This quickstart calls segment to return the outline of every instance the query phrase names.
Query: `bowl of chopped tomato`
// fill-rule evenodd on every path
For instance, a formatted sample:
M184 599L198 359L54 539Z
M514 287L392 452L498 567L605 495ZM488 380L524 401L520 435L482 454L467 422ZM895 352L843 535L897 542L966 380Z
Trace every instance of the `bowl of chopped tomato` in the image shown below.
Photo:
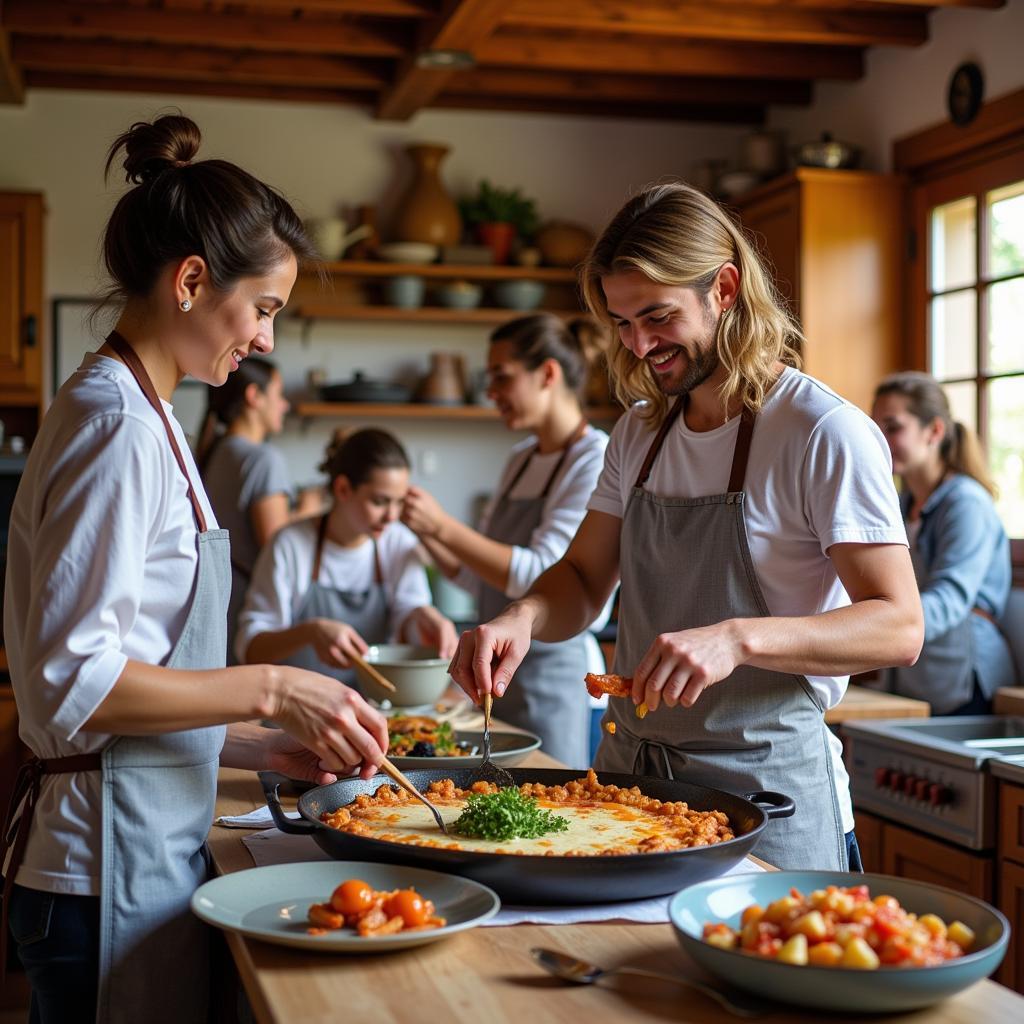
M981 900L932 884L883 875L846 872L781 871L729 876L700 883L675 894L668 913L679 943L702 967L732 984L771 999L824 1010L852 1012L897 1012L931 1005L994 973L1006 952L1010 925L1000 912Z

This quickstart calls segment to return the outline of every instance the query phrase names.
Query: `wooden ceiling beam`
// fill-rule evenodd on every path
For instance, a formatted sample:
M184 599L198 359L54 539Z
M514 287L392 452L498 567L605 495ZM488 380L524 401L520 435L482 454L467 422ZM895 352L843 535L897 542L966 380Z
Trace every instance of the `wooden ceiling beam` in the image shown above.
M0 26L0 104L22 104L24 100L24 83L21 71L12 57L9 34L4 28Z
M428 50L452 50L474 52L480 42L488 38L497 26L507 8L508 0L444 0L441 13L435 18L424 23L418 32L415 50L399 66L392 85L381 98L376 114L381 120L407 120L418 110L429 105L458 71L417 67L416 59L418 54Z
M12 48L13 58L24 70L69 72L110 76L145 76L191 80L291 85L377 91L386 84L385 72L365 63L319 55L260 54L193 47L169 47L139 44L89 42L33 37L15 37Z
M427 18L436 14L436 3L432 0L222 0L218 3L212 3L208 0L196 0L190 7L233 9L243 5L247 9L263 11L282 11L293 12L298 9L308 12L360 15L393 18ZM164 7L181 7L172 0L166 1Z
M603 100L591 102L560 97L545 98L533 97L488 97L454 94L443 94L432 103L433 108L485 110L500 110L514 112L531 112L612 118L635 118L712 123L733 123L751 125L763 124L765 112L762 106L729 105L712 107L704 105L672 104L651 105Z
M504 27L534 29L570 29L593 32L636 33L683 39L707 39L773 43L805 43L844 46L883 45L921 45L928 37L926 12L827 10L780 6L767 13L764 7L707 2L703 0L557 0L513 0L503 22Z
M476 95L485 98L550 99L571 102L601 101L658 105L763 106L770 104L809 105L813 89L808 82L797 80L745 80L560 72L537 72L518 70L485 68L466 71L454 78L441 97L448 98Z
M991 9L997 9L1005 6L1006 0L871 0L875 3L887 4L897 4L903 6L948 7Z
M133 41L239 49L302 52L371 57L398 58L406 52L406 47L391 35L353 22L282 18L248 13L219 14L204 12L200 17L188 12L110 4L83 5L51 0L9 0L4 8L3 23L8 30L18 34Z
M123 76L28 70L25 74L26 84L30 87L92 91L173 94L282 101L345 104L368 107L373 99L369 94L353 90L260 85L214 80L175 79L171 77Z
M789 44L762 46L751 44L673 40L647 36L615 36L562 32L543 35L516 30L501 29L476 48L476 56L480 66L531 68L536 69L745 78L791 78L855 80L863 76L863 55L859 49Z

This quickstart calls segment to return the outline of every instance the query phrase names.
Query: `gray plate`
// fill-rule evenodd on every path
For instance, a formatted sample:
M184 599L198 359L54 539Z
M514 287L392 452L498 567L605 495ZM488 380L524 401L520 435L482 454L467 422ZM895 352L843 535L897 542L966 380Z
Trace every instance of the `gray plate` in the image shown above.
M367 953L396 951L433 942L476 926L494 916L500 908L500 900L490 888L468 879L419 868L351 861L335 861L286 864L260 867L224 875L200 886L191 898L192 911L209 924L268 942L320 952ZM449 923L443 928L406 932L374 938L358 936L353 929L331 930L322 935L309 935L306 916L310 903L326 902L337 885L350 878L360 878L379 891L412 887L435 904L436 913Z
M446 757L436 757L404 756L391 758L393 764L404 771L420 768L473 768L480 764L482 758L483 732L454 729L456 741L469 743L470 747L478 748L475 754ZM540 738L532 734L491 731L492 762L505 767L511 767L520 764L528 754L539 748L541 744Z

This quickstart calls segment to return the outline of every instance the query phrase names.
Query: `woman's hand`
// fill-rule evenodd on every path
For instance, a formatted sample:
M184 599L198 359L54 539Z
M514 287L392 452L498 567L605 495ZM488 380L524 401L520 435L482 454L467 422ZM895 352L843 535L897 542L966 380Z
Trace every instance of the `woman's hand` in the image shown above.
M455 682L478 704L485 693L492 692L498 697L502 696L530 647L532 620L523 607L513 604L493 620L469 631L463 632L448 670Z
M454 655L458 642L458 636L454 624L434 607L429 605L424 605L415 609L407 616L402 625L402 635L407 637L412 633L422 645L436 649L440 658L450 658Z
M652 712L662 703L670 707L680 704L691 707L706 688L728 677L744 660L738 620L727 620L715 625L662 634L655 639L634 672L632 696L635 705L644 701Z
M326 665L349 669L352 664L352 653L363 657L368 650L368 645L356 630L346 623L329 619L312 619L306 624L309 634L309 642L314 649L319 659Z
M283 740L275 754L295 768L305 765L309 771L314 756L320 773L347 774L358 767L362 778L367 779L373 776L388 747L387 721L354 690L329 677L289 666L275 666L274 707L267 717L292 737L295 747ZM298 746L307 748L310 753L309 759L297 751Z
M290 778L309 781L319 785L327 785L337 780L338 774L334 772L324 771L320 757L289 734L280 729L269 729L269 734L263 742L263 758L259 770L268 770L277 772Z
M443 525L447 517L447 513L430 493L416 486L411 486L406 494L401 517L402 522L421 538L434 538L440 540Z

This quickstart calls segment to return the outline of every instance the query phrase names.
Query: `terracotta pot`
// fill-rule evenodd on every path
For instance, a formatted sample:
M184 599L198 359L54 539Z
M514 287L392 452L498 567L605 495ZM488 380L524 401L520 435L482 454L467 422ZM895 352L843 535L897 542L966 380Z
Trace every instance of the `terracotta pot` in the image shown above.
M593 234L585 227L567 222L551 221L542 226L535 238L536 245L540 248L545 263L552 266L573 267L580 263L587 255L594 240Z
M430 371L422 381L417 392L417 400L424 403L439 405L461 405L465 403L467 387L464 363L461 354L438 352L431 354Z
M516 237L516 230L513 224L506 222L486 222L477 225L477 231L480 242L488 246L491 250L495 264L504 264L508 262L512 244Z
M447 146L436 144L416 144L405 147L414 163L414 179L400 202L394 224L394 235L400 241L411 241L442 245L454 245L459 241L462 227L457 205L444 188L439 171L441 161L449 150Z

